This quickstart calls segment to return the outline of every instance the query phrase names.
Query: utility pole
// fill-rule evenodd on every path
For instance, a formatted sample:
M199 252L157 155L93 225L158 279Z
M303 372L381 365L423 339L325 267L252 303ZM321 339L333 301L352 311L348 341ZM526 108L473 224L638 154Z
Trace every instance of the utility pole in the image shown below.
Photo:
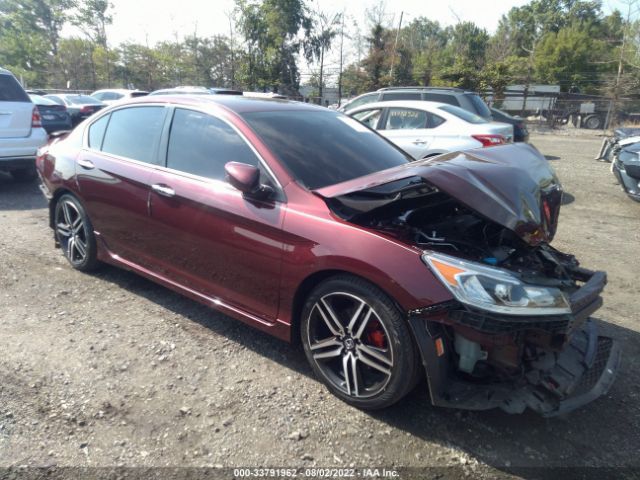
M343 51L344 29L344 17L345 13L343 8L342 16L341 29L340 55L340 65L338 83L338 107L342 106L341 105L342 92L343 58Z
M397 46L399 35L402 23L403 15L403 11L401 11L401 13L398 28L396 34L394 46L392 55L390 73L389 73L391 84L393 84L393 74L395 59L395 57Z

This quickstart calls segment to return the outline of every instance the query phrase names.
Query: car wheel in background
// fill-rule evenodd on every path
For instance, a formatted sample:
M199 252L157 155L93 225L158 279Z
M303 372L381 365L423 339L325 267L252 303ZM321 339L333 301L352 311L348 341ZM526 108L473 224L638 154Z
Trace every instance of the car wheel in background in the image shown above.
M73 268L82 271L89 271L94 269L98 266L96 241L91 223L83 207L75 197L69 194L64 194L56 203L54 219L55 225L55 236L62 249L65 256Z
M314 289L303 307L301 325L302 341L305 353L315 373L325 384L331 392L346 402L362 409L377 409L386 407L398 401L414 388L419 378L420 367L416 350L405 320L389 297L373 285L357 277L346 275L331 278Z
M592 115L588 116L584 119L583 126L588 129L598 129L602 127L603 122L602 118L598 115Z

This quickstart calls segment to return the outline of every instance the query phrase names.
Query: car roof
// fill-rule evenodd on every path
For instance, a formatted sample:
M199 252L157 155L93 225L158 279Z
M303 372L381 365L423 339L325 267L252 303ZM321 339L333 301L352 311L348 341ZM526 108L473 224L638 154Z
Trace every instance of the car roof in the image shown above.
M324 107L290 100L252 97L247 97L240 95L214 95L180 94L176 95L166 94L157 94L155 95L135 98L124 103L119 104L120 107L127 105L138 105L150 103L166 103L177 105L202 107L219 105L238 114L252 112L275 111L331 111Z
M447 104L440 102L417 100L396 100L392 101L385 101L368 103L347 111L348 112L373 108L388 108L393 107L417 109L431 112L435 112L439 107L447 105Z
M477 93L472 91L463 89L456 87L449 87L427 86L408 86L406 87L385 87L377 90L377 92L403 92L410 91L408 92L423 91L439 91L454 94L472 94Z
M94 91L91 95L96 94L94 93L110 92L125 93L141 91L143 90L130 89L120 88L108 88L106 89L102 89Z
M0 68L0 74L13 75L10 71L6 70L7 69Z

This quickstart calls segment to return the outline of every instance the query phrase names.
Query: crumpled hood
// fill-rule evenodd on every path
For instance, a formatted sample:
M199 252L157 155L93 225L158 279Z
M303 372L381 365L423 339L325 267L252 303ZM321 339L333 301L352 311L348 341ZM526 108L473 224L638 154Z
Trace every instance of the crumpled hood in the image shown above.
M532 245L551 241L555 233L562 196L562 189L558 178L547 160L533 146L526 144L511 144L500 146L446 154L430 159L413 162L319 189L314 192L326 199L332 199L355 207L351 197L365 195L384 196L374 201L358 204L360 214L401 199L413 188L424 188L424 181L451 196L462 204L489 219L513 231L526 242ZM394 184L391 189L382 186Z

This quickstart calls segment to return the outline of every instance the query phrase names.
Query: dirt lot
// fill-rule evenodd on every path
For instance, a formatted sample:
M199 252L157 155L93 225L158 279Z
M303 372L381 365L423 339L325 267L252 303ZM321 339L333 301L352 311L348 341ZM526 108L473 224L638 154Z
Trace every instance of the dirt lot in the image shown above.
M35 184L15 184L7 175L0 178L0 467L34 466L143 467L149 466L412 467L456 466L452 469L418 471L450 477L476 476L540 478L545 472L538 467L628 467L632 470L567 470L562 475L631 476L640 473L640 338L638 273L640 269L640 205L625 197L609 171L609 164L592 161L601 141L595 137L536 135L531 139L555 166L567 193L555 246L578 256L587 268L607 270L610 275L603 308L598 312L602 329L623 343L624 355L620 376L607 396L563 418L545 419L529 412L515 417L496 411L476 413L431 408L424 384L399 405L381 413L363 413L335 399L313 377L302 352L134 275L108 266L93 276L74 272L53 245L44 200Z

